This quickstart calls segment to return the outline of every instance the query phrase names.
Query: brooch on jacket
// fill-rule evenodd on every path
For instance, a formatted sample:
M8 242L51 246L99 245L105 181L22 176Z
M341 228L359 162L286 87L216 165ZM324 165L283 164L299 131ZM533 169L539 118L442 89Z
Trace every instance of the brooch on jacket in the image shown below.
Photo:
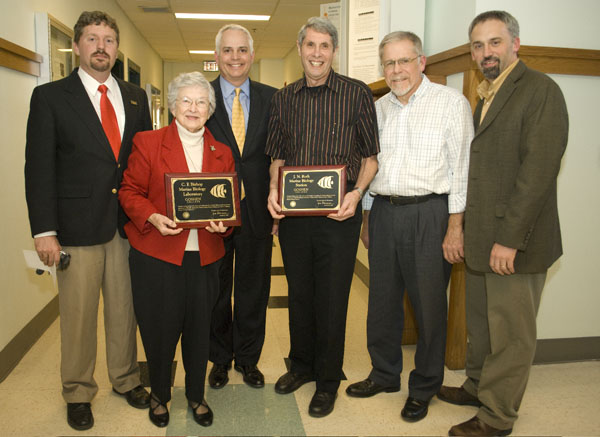
M210 147L210 150L214 152L216 149L213 145L208 146Z

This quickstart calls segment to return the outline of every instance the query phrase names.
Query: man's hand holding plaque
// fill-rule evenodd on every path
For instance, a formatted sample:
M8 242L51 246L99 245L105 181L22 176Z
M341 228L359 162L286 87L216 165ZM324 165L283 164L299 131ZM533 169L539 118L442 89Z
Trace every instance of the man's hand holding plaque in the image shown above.
M346 165L336 165L334 166L283 166L279 168L278 202L281 209L280 214L285 216L301 215L320 216L318 215L336 216L342 207L346 184Z
M237 177L236 173L166 173L165 178L165 184L167 207L167 216L180 228L206 228L210 231L215 231L213 223L223 222L221 226L236 226L241 224L239 197Z

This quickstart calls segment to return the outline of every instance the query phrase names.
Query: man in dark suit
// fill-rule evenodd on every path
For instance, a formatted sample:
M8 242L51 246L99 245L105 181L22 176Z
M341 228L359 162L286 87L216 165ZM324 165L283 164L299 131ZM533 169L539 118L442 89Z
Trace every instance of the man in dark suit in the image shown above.
M117 195L135 132L152 129L146 94L140 88L114 78L110 73L117 56L119 33L115 19L102 12L82 12L74 28L73 50L80 58L80 67L65 79L36 87L32 95L27 130L25 177L30 224L36 250L43 263L49 266L58 264L62 250L71 255L70 265L57 273L61 324L61 378L69 425L78 430L90 429L94 422L90 403L98 388L93 376L96 358L98 304L100 289L103 294L108 374L115 392L126 397L129 404L137 408L147 408L150 396L140 384L136 347L136 321L133 310L128 261L129 245L122 228L127 219L119 205Z
M257 366L264 341L267 303L269 296L273 221L267 209L267 198L269 190L269 171L270 159L264 152L266 140L271 98L277 89L250 80L248 76L254 57L253 40L248 30L238 25L230 24L221 28L216 37L215 57L220 68L220 76L212 82L215 91L217 103L216 111L208 121L207 126L217 140L229 146L233 154L240 185L242 226L235 229L232 235L225 240L226 253L220 271L220 292L212 317L210 355L213 366L209 375L209 385L214 388L221 388L227 384L231 361L235 358L235 369L242 373L244 382L252 387L259 388L264 386L264 377ZM233 315L231 300L234 289L234 304ZM235 254L235 273L233 268Z
M536 348L536 317L548 268L562 255L562 247L557 205L557 177L568 136L568 116L564 98L558 86L548 76L528 68L517 58L520 45L518 21L505 11L488 11L474 18L469 30L472 57L486 78L478 88L481 98L474 113L475 135L471 147L465 223L466 299L468 342L466 370L467 379L460 388L442 387L438 395L443 400L456 404L478 406L479 410L475 417L450 429L449 435L489 436L509 435L516 420Z

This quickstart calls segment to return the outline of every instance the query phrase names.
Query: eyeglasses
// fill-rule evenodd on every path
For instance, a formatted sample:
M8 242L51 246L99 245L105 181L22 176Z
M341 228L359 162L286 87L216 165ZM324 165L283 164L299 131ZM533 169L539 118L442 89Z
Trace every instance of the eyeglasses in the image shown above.
M395 60L387 60L382 63L384 69L393 69L397 63L400 67L404 67L408 65L416 59L420 57L420 55L418 55L412 58L402 58Z
M199 108L208 106L208 102L204 99L199 99L195 100L195 101L187 97L182 97L184 98L177 99L182 107L186 109L190 108L194 103Z

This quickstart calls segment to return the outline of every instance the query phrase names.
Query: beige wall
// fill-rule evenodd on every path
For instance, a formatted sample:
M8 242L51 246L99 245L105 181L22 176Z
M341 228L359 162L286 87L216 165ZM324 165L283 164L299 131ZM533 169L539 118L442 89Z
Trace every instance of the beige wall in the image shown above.
M4 107L0 121L2 154L3 158L0 162L0 192L5 220L0 232L2 251L0 266L0 276L2 283L0 290L0 350L4 348L8 343L56 294L51 278L47 274L41 277L25 267L22 254L22 249L34 249L29 228L25 199L23 174L26 124L29 110L29 99L33 89L37 84L36 77L0 67L0 99ZM99 9L107 12L117 19L121 35L120 49L127 59L130 53L135 53L134 60L141 68L141 84L150 83L162 90L162 60L133 27L113 0L54 0L50 2L42 0L0 0L0 37L36 52L35 41L34 13L39 11L48 13L71 29L82 11Z
M260 82L274 87L278 89L282 88L284 85L284 60L280 59L263 59L259 61L260 77Z
M290 49L289 53L285 56L284 61L284 66L283 70L284 76L284 83L287 85L294 82L302 77L303 73L303 69L300 60L296 46L295 46Z

